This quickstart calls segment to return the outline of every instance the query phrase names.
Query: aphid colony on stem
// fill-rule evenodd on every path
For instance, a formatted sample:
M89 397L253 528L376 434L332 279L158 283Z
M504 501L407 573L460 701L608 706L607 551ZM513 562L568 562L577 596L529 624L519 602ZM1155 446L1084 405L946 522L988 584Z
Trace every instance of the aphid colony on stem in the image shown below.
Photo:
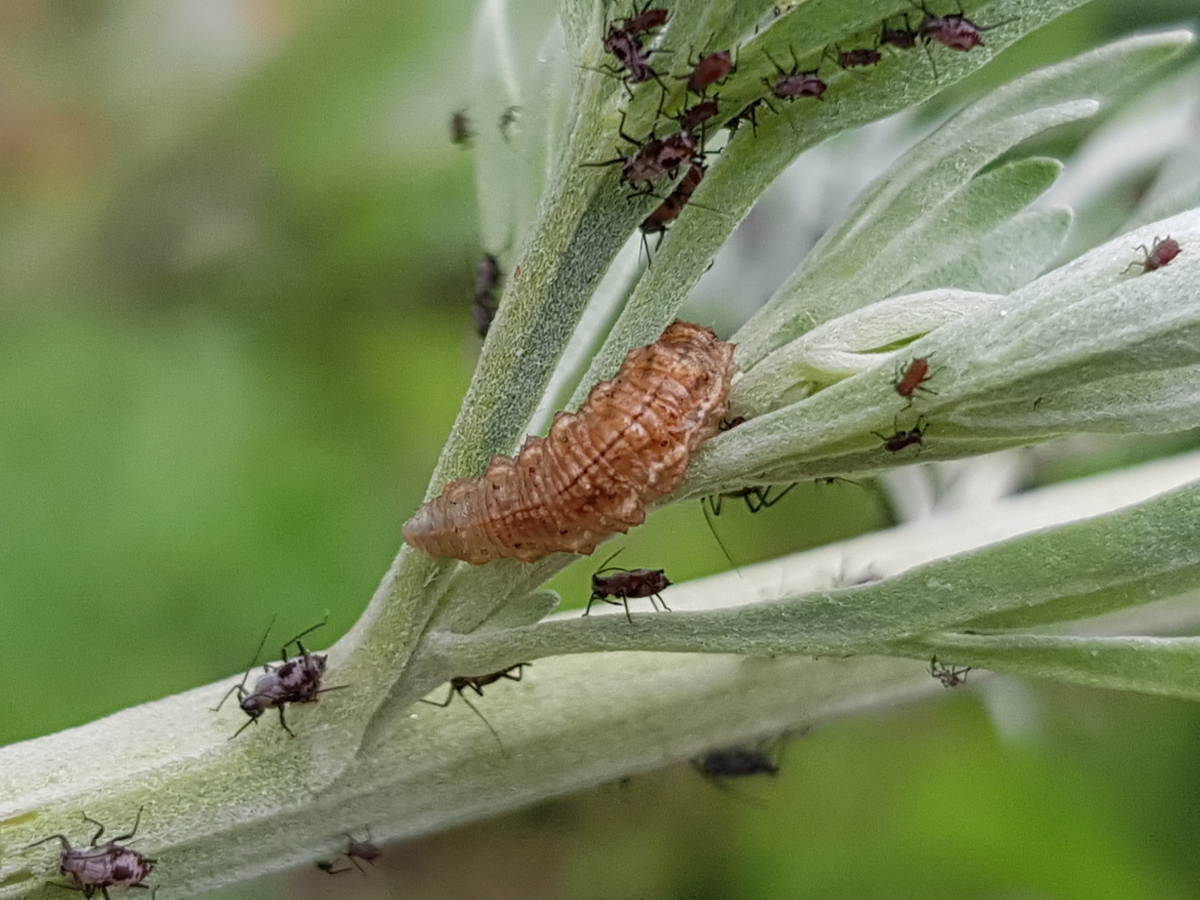
M27 846L26 850L57 839L61 845L60 873L71 879L71 884L58 886L81 892L85 898L92 898L98 891L106 900L110 900L109 887L130 887L149 888L144 883L151 873L156 860L147 858L137 851L120 845L136 834L143 809L139 809L132 830L103 844L98 843L106 826L84 814L83 820L99 827L87 846L73 847L65 834L55 834Z

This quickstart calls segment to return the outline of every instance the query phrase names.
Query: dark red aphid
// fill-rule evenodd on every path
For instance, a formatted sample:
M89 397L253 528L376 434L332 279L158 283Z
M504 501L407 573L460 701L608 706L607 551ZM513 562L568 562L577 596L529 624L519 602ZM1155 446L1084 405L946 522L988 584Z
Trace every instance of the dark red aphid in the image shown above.
M1144 245L1139 245L1135 249L1141 250L1144 255L1143 261L1130 264L1125 271L1141 265L1143 272L1150 272L1167 265L1181 253L1181 249L1177 241L1168 236L1164 238L1155 237L1152 245L1149 249Z
M742 747L732 747L713 750L693 759L692 763L699 773L706 777L714 779L747 777L760 774L777 775L780 770L778 763L765 750Z
M468 146L474 134L470 126L470 122L465 110L461 110L453 113L451 119L450 129L452 142L459 145Z
M719 96L711 100L702 101L684 110L677 120L683 132L693 133L705 123L719 113Z
M659 594L672 584L662 570L640 569L630 570L607 566L622 550L608 558L602 566L592 577L592 593L583 616L587 616L593 603L599 600L615 605L623 605L627 619L631 625L632 620L627 603L628 599L651 598L653 609L658 610L657 603L661 603L664 610L670 611ZM615 572L616 574L604 575L605 572Z
M764 79L764 83L770 88L774 96L781 99L792 100L804 98L820 98L827 89L827 84L817 76L817 69L801 72L793 56L793 67L787 71L768 55L768 58L779 72L774 79Z
M620 163L622 167L622 179L636 189L641 182L645 187L633 195L652 192L652 182L665 177L676 177L680 166L691 163L703 156L699 140L693 135L685 131L676 132L661 139L652 137L641 143L621 131L620 134L622 138L637 147L637 151L629 156L593 163L584 163L583 166L604 166Z
M142 883L149 877L156 861L120 844L136 835L143 809L139 810L132 830L103 844L98 843L106 827L101 823L83 814L83 820L99 827L88 846L74 848L64 834L55 834L29 845L25 850L57 839L62 845L60 872L72 880L72 884L63 886L82 893L85 898L92 898L98 891L106 900L110 900L109 887L149 887Z
M897 373L897 380L894 385L896 392L901 396L909 400L910 406L917 390L928 393L936 393L923 385L930 378L932 374L928 358L914 358L907 367Z
M457 676L450 679L450 689L445 700L441 702L421 699L421 702L443 708L447 707L456 693L484 723L503 750L503 745L498 735L488 721L463 693L469 688L479 696L483 697L483 688L502 679L521 681L523 677L523 668L532 664L527 662L521 662L498 671L478 676ZM510 674L516 670L516 675Z
M966 683L967 674L971 671L971 667L960 668L956 667L948 667L938 662L936 655L931 659L930 670L931 676L941 681L944 687L952 688Z
M919 29L919 36L926 41L935 41L953 50L966 52L983 43L982 34L984 30L960 13L943 16L937 16L926 11L925 17Z
M687 85L687 90L692 93L704 95L708 88L723 81L737 69L730 51L724 50L708 54L701 57L694 67L688 78Z
M856 48L846 51L837 51L834 57L839 65L845 69L873 66L882 61L882 55L876 48Z
M915 48L917 42L921 35L921 31L910 28L907 16L905 16L903 25L898 28L889 28L887 22L883 23L880 36L878 41L879 45L888 45L905 50Z
M702 181L705 175L705 168L699 163L693 162L688 171L677 187L663 202L658 208L646 217L639 227L645 235L665 232L669 224L677 218L689 201L692 194Z
M923 437L929 426L929 424L921 425L923 417L918 417L917 422L912 430L904 431L897 429L893 435L886 436L878 432L871 432L884 441L884 448L890 452L895 453L913 445L923 446Z
M373 865L375 861L382 856L382 850L372 842L369 827L367 833L367 840L359 841L347 832L343 832L349 843L347 849L341 852L362 874L366 875L365 870L357 863L360 859ZM334 875L349 871L351 867L335 868L336 860L332 861L319 861L316 866L329 874Z
M496 293L502 274L497 260L493 255L485 253L480 262L477 269L474 300L472 310L478 332L481 337L486 337L497 310L497 302Z
M325 625L328 619L306 630L284 644L281 651L282 663L263 665L264 674L257 681L253 691L248 691L245 686L250 669L240 682L229 691L214 710L218 710L232 693L237 693L240 707L250 718L231 738L237 736L270 708L278 709L281 725L290 735L295 736L286 721L284 710L287 704L317 702L319 694L340 689L345 686L326 688L321 686L326 666L327 656L308 652L301 641L303 637ZM294 643L299 655L289 659L287 649ZM262 649L270 628L255 653L255 659Z
M670 11L664 8L649 8L649 1L639 12L636 8L633 16L617 20L620 29L631 36L636 38L654 29L664 26L669 21Z

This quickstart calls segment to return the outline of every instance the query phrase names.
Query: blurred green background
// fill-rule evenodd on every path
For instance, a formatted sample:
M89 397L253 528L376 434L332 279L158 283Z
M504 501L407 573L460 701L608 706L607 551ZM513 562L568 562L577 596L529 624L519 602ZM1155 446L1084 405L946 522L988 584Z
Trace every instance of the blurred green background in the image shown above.
M400 525L417 504L468 381L478 345L469 316L474 260L478 258L470 151L449 144L450 112L471 106L462 81L474 3L413 0L11 0L0 7L0 744L31 738L241 671L272 615L280 619L270 647L331 613L318 647L334 641L359 615L398 547ZM683 766L393 849L370 878L306 871L222 894L227 897L932 897L995 898L1192 897L1200 893L1200 709L1181 703L996 680L938 703L832 724L790 744L779 776L721 792ZM731 507L715 525L739 565L884 526L891 518L881 494L868 485L800 486L766 516ZM1113 33L1196 15L1196 0L1152 4L1110 1L1074 14L1000 61L1008 73L1088 47ZM667 509L627 541L624 565L654 565L680 581L726 567L698 507ZM555 581L567 605L583 605L593 562L585 560Z

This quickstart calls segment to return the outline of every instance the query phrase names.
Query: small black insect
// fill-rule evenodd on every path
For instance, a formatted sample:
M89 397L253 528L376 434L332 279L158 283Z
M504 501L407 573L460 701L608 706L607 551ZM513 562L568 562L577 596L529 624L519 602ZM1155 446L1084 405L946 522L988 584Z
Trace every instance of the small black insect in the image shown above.
M499 117L498 122L499 129L505 142L509 142L509 129L518 119L521 107L517 105L511 105L504 110Z
M651 598L653 609L658 610L657 603L661 603L664 610L670 610L659 594L672 584L662 570L641 569L629 570L607 565L622 551L619 550L607 559L592 577L592 593L583 616L587 616L593 603L599 600L615 605L623 605L627 619L631 625L632 620L627 603L628 599ZM616 572L612 575L604 575L605 572Z
M97 843L105 830L105 825L83 814L84 821L96 825L98 829L87 846L72 847L66 835L55 834L29 845L25 850L57 839L62 845L60 872L72 880L71 885L59 885L82 893L85 898L92 898L98 891L106 900L110 900L109 887L132 887L149 888L144 882L151 873L156 860L148 858L136 851L120 845L136 834L143 809L139 809L134 825L130 832L118 836L103 844Z
M278 709L281 725L290 735L295 736L286 721L284 711L287 704L316 702L319 694L345 687L341 686L322 688L321 684L325 670L327 656L309 653L300 639L327 624L327 618L321 622L307 629L283 645L281 650L282 662L278 664L263 664L264 673L257 681L253 691L248 691L245 685L252 667L246 673L240 683L231 688L213 711L218 711L231 694L237 692L240 707L250 718L230 739L236 737L249 725L257 722L260 716L270 708ZM289 659L287 649L294 643L299 655ZM256 659L265 644L269 628L255 653Z
M878 432L871 432L884 441L883 448L890 452L895 453L913 445L924 447L923 437L929 426L928 422L922 426L923 416L920 416L912 429L908 431L897 430L890 436L886 436Z
M474 136L466 110L458 110L451 115L450 130L452 143L466 147L470 145L471 140Z
M493 255L485 253L481 259L477 269L474 300L472 310L478 333L482 337L486 337L497 311L497 302L496 293L500 280L503 276L497 260Z
M930 663L930 675L940 681L945 688L952 688L966 683L967 674L971 671L971 667L960 668L952 666L948 667L938 662L935 654Z
M711 750L692 760L693 765L699 773L711 779L736 778L762 774L777 775L780 770L778 763L765 750L745 747L732 747Z
M758 107L765 102L765 98L759 97L752 101L729 121L728 126L731 132L736 132L741 122L745 121L750 122L753 132L757 134L757 115Z
M473 690L479 697L483 696L483 687L495 683L502 678L515 681L521 681L523 677L523 668L533 664L523 661L493 673L477 676L457 676L450 679L450 689L445 700L440 702L421 698L421 702L444 708L448 706L456 692L461 698L484 723L503 750L503 745L497 733L484 716L464 694L465 689ZM516 670L516 675L510 674Z
M347 832L343 832L349 843L347 849L341 853L363 874L367 874L358 862L360 859L373 865L382 855L382 850L372 842L369 827L367 833L367 840L359 841ZM334 875L350 871L350 866L335 868L337 860L330 861L320 861L316 863L316 867L329 874Z

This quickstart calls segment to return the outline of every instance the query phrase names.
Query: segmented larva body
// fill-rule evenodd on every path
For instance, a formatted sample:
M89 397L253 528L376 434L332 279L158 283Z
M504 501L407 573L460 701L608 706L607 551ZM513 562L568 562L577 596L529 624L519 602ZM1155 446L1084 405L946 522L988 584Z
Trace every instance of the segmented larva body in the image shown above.
M597 384L578 413L559 413L546 437L529 437L516 458L496 456L482 476L450 482L439 496L422 506L403 528L407 543L432 555L455 557L477 565L502 557L531 562L553 552L590 553L602 539L644 522L647 503L676 489L691 456L702 443L718 433L736 366L733 361L734 345L720 340L709 328L677 321L653 344L630 351L615 379Z

